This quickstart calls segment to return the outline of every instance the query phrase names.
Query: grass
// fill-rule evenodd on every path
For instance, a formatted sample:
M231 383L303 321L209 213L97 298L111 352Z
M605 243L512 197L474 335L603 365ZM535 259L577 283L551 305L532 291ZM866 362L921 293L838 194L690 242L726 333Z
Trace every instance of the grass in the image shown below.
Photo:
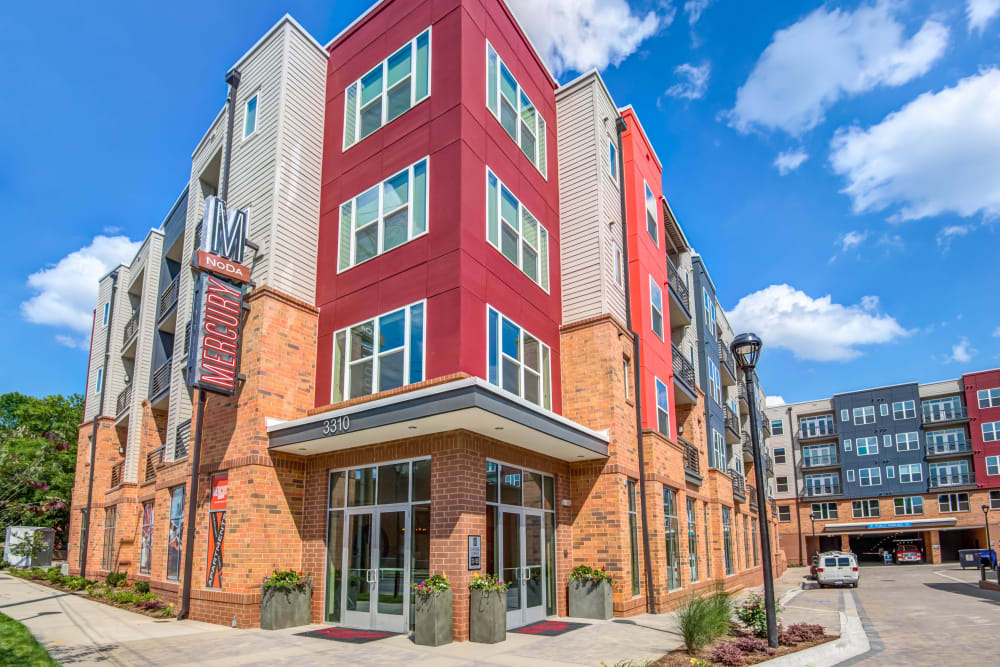
M0 665L19 665L27 667L59 667L60 664L50 657L44 647L39 644L24 625L9 617L0 613Z
M714 593L707 595L694 594L678 608L676 612L682 636L689 653L694 654L707 644L727 633L731 624L732 604L728 595L719 588Z

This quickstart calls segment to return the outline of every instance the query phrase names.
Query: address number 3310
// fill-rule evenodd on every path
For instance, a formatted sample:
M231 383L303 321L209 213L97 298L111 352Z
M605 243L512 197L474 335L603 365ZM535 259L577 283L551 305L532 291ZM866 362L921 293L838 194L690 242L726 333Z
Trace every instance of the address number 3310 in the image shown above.
M350 417L345 415L329 419L323 420L323 435L335 435L340 433L347 432L350 428Z

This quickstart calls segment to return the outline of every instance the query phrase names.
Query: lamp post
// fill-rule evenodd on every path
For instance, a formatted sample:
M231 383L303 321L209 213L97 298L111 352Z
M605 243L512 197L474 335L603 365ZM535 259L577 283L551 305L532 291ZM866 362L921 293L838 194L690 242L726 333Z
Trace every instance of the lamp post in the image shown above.
M754 370L759 358L762 342L756 334L744 333L735 337L730 347L732 353L744 376L745 390L749 407L749 416L754 465L759 523L761 527L760 538L762 549L762 562L768 643L771 648L778 648L778 637L773 579L770 528L767 518L767 513L763 455L760 443L756 394L753 380Z
M816 513L811 511L810 515L811 525L812 523L811 535L815 541L816 536L815 531L815 527ZM817 552L818 550L818 544L817 546Z
M986 533L987 549L990 555L988 556L991 568L993 567L992 545L990 537L988 514L990 510L990 506L987 504L983 504L982 509L984 513L984 521Z

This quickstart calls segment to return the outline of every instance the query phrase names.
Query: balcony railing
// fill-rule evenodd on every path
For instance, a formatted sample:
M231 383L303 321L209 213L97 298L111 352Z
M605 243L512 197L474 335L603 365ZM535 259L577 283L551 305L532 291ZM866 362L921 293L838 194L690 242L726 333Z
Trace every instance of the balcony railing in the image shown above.
M922 406L922 423L927 424L941 423L968 419L968 415L965 406L950 404L933 404Z
M728 371L730 375L734 380L737 378L733 358L731 352L723 341L719 341L718 345L719 347L719 355L723 368Z
M184 349L188 352L184 353L187 355L190 354L190 350L192 329L192 321L190 320L185 324L184 345Z
M116 407L117 409L117 415L121 415L131 406L133 391L133 386L130 382L123 391L118 394Z
M834 437L838 434L835 423L831 422L811 422L800 425L800 432L799 436L800 440Z
M171 368L172 358L168 358L154 373L152 378L151 397L157 397L170 388L171 378Z
M741 381L737 383L738 385L738 399L749 406L749 402L748 398L746 394L745 383Z
M124 465L125 461L121 461L113 466L111 470L110 488L114 488L121 485L123 480Z
M163 446L153 450L147 454L145 472L145 482L150 482L155 480L157 475L156 467L163 463L165 447Z
M806 488L806 496L809 497L836 495L841 495L841 487L839 483L827 483L807 485Z
M762 429L765 437L771 437L772 434L770 426L770 420L762 416L761 421Z
M773 461L770 455L765 456L765 468L768 475L773 476L774 474L774 467Z
M695 369L691 363L677 347L672 345L672 362L674 375L687 385L693 394L697 386L695 378Z
M758 506L757 496L756 491L756 486L748 484L746 486L746 490L750 505L752 510L756 510Z
M839 460L836 453L829 454L803 455L803 468L812 468L828 466L834 466L839 465Z
M137 333L139 325L139 310L135 310L132 315L125 325L124 329L122 345L125 346L134 338Z
M749 433L742 433L742 445L743 453L748 456L752 458L754 455L752 441L751 437Z
M776 501L773 497L769 500L770 506L770 515L773 517L777 516L777 506Z
M938 488L952 486L956 486L967 485L975 482L970 473L966 472L964 473L943 473L931 474L929 478L930 488Z
M174 278L162 293L159 298L158 309L158 316L161 320L177 302L178 296L178 292L179 276Z
M683 463L685 470L700 476L700 459L698 449L691 444L684 441L684 446L685 446Z
M690 295L688 287L686 283L682 281L678 271L671 260L667 256L666 260L668 275L668 285L686 311L690 314Z
M188 456L191 424L191 420L189 419L177 426L175 443L174 460L180 460Z
M951 441L935 442L928 440L926 447L927 456L972 453L972 448L971 443L963 438L962 440Z
M728 472L732 479L733 491L734 493L746 497L746 484L743 475L737 470L731 467Z
M724 419L726 427L729 429L738 437L740 436L740 429L739 420L728 405L724 407Z

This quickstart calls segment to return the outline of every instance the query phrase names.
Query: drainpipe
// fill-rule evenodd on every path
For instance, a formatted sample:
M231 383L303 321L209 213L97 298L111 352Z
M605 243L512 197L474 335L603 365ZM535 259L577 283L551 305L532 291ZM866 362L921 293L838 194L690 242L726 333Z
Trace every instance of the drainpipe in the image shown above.
M193 570L194 527L197 520L197 507L199 487L200 458L205 409L207 394L203 388L197 388L198 402L196 417L194 439L191 452L191 475L189 483L188 510L184 552L184 574L180 605L176 619L181 620L187 618L190 612L190 600ZM234 119L234 106L241 75L239 71L234 69L227 73L226 78L229 89L226 103L227 107L227 129L223 169L220 179L220 198L226 202L228 191Z
M644 445L643 441L640 358L639 336L632 326L629 262L627 230L627 211L625 193L623 145L623 133L628 128L623 116L618 116L616 122L618 149L618 166L620 194L623 267L623 278L625 293L625 308L626 326L632 338L633 380L639 478L640 509L642 518L642 535L646 578L647 610L651 613L655 613L652 578L645 477Z
M799 563L805 565L803 550L802 531L798 496L799 490L798 483L796 453L797 448L796 443L796 430L792 421L792 414L791 407L786 407L786 422L788 426L791 446L793 480L795 491L796 500L795 504L796 514L796 523L798 539Z
M108 380L108 365L110 357L110 344L118 277L117 269L110 274L112 281L109 303L108 323L105 335L104 361L102 367L102 383L98 409L93 419L89 458L90 464L87 495L86 512L86 518L80 547L82 551L81 571L80 576L86 579L87 561L89 546L89 537L91 522L91 512L96 462L96 444L99 418L104 413L104 402Z

